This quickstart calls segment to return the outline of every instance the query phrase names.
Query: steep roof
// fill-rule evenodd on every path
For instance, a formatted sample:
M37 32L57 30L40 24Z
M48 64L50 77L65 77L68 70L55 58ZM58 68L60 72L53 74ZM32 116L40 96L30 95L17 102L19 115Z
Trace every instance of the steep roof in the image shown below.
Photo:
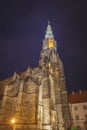
M74 104L74 103L78 103L87 102L87 90L85 91L81 91L81 90L78 92L73 92L68 95L68 97L69 103Z

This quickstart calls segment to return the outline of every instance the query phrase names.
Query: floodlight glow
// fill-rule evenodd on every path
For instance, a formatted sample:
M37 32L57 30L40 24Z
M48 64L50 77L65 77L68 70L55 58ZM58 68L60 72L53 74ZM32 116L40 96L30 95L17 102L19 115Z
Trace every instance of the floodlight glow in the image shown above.
M14 125L15 121L14 117L11 121L12 125L13 123Z

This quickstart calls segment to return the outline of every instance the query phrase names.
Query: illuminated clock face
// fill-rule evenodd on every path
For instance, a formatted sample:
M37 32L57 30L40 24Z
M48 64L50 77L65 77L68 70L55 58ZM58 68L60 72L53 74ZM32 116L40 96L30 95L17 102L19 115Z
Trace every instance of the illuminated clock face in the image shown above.
M44 49L45 51L48 47L46 44L44 47Z
M53 39L49 39L48 42L48 47L50 48L54 48L54 40Z

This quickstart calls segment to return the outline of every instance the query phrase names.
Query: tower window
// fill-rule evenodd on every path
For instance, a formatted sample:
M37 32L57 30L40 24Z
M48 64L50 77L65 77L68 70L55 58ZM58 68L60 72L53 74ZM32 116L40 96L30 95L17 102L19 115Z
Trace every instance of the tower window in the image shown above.
M48 47L50 48L54 48L54 40L52 39L48 39Z

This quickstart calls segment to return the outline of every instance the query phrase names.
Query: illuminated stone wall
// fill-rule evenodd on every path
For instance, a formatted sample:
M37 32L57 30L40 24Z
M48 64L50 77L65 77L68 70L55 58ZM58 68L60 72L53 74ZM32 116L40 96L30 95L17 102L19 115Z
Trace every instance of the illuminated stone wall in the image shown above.
M0 130L8 129L19 130L69 130L70 124L71 126L70 119L69 109L67 97L67 92L65 84L65 79L62 61L61 61L59 56L57 52L57 45L50 25L48 25L46 33L45 38L42 45L42 50L40 54L39 64L38 67L31 69L29 66L26 71L20 74L14 73L13 77L10 80L10 81L5 84L1 95L0 102L1 106L0 107ZM49 42L49 37L53 43ZM11 122L12 118L14 120Z
M41 52L41 55L39 63L39 67L32 69L29 67L26 71L19 75L15 73L14 74L10 81L6 86L3 92L4 97L3 95L1 106L0 108L1 112L0 118L1 126L4 129L5 124L7 124L9 128L11 126L15 128L15 130L19 129L19 130L23 129L32 130L67 130L70 125L70 117L69 113L67 95L67 91L65 85L65 79L64 75L63 66L58 54L51 50L47 51L49 52ZM15 118L15 124L11 124L11 119Z

